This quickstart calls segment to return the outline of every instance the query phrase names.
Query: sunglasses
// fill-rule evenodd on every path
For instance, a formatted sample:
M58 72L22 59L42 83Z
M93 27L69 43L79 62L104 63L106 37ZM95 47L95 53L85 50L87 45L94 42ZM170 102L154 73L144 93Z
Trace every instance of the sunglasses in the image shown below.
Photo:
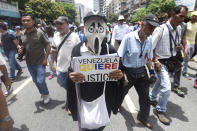
M59 22L54 23L57 25L63 25L63 23Z

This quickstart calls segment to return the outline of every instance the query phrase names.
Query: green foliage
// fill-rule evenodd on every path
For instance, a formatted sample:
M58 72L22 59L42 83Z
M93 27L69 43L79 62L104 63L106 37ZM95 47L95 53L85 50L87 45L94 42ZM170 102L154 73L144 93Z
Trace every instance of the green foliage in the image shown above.
M55 2L51 2L51 0L31 0L24 6L26 6L25 10L27 13L31 13L32 14L36 17L46 21L46 20L50 21L54 20L59 16L63 15L67 15L67 13L60 5Z
M173 9L176 5L174 1L175 0L151 0L148 6L147 11L148 12L150 12L156 15L157 16L158 16L162 13L166 13L171 14L171 13Z
M109 16L108 22L111 23L116 22L118 18L118 14L113 14Z
M134 15L133 15L129 21L132 22L136 22L141 20L147 13L146 9L144 8L141 8L137 9L137 10Z
M66 12L67 14L66 15L68 18L70 23L71 23L75 22L75 18L77 14L77 12L73 5L68 3L61 2L57 2L57 4L63 8Z
M148 8L147 6L147 10L146 8L141 8L137 9L137 10L134 14L130 19L129 21L132 22L136 22L142 19L146 14L151 13L157 15L155 16L160 16L162 13L166 13L171 14L172 11L175 6L176 6L174 0L151 0L149 3Z

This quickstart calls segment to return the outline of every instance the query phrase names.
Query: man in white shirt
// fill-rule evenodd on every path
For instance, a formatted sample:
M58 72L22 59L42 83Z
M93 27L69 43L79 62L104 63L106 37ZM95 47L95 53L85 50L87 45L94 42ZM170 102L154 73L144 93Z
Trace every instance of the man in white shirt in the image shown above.
M112 44L115 48L117 51L119 47L124 36L130 32L130 29L128 25L126 24L124 24L124 16L120 15L118 18L118 25L115 26L113 30L112 39Z
M155 65L155 71L157 72L159 80L156 82L151 92L150 91L150 96L151 104L156 107L156 114L158 118L163 124L168 125L170 124L170 120L165 116L165 113L167 109L166 104L167 106L168 99L170 95L171 89L170 74L171 72L175 72L179 70L178 66L181 68L181 62L179 65L177 63L180 61L176 61L175 65L173 69L171 67L174 65L169 66L170 62L174 62L170 59L175 56L176 56L177 52L177 50L181 50L182 46L180 45L181 41L181 27L179 26L184 20L187 15L188 10L186 6L181 5L174 8L171 16L167 23L162 25L159 27L157 27L153 33L152 38L154 54L153 61ZM157 97L159 93L159 100L157 103Z
M59 85L65 89L66 89L67 77L68 76L67 74L68 68L70 65L72 48L79 43L80 43L80 40L77 34L73 32L70 35L69 31L70 32L68 27L69 25L67 17L63 16L59 16L55 22L56 26L58 32L55 34L53 39L54 41L52 45L52 59L51 64L53 72L54 71L56 71L57 75L57 81ZM68 34L69 34L68 38L65 41L61 47L60 49L59 47L63 40ZM56 57L57 61L57 66L55 69L54 63ZM67 104L66 107L67 109Z

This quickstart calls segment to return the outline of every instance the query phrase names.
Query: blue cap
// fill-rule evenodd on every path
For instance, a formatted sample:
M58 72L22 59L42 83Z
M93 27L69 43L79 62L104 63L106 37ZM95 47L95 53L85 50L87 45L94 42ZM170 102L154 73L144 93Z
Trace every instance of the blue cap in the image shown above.
M8 25L8 23L7 22L3 22L3 25L4 23L7 27Z

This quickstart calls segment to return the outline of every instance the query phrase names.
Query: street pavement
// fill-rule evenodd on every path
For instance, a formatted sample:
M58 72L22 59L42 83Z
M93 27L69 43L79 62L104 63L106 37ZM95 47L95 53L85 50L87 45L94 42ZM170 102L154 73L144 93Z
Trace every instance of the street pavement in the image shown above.
M14 91L7 99L9 110L11 115L15 121L14 127L14 131L78 131L78 123L73 121L71 116L68 116L65 110L66 91L58 85L56 77L48 81L49 71L47 66L46 80L52 101L47 105L43 105L40 101L40 95L31 78L24 61L20 63L22 65L24 73L21 76L17 81L13 83ZM154 131L197 131L197 118L196 114L197 110L197 89L193 88L193 80L189 80L181 76L181 83L182 89L186 95L184 98L178 96L172 92L167 106L167 116L169 116L171 123L169 126L163 125L154 114L154 109L152 106L151 108L149 121L154 125ZM111 114L111 122L110 126L106 127L104 131L140 131L149 130L136 120L137 111L139 110L138 99L137 93L134 88L131 88L121 107L120 112L116 115ZM192 77L194 77L197 70L197 62L189 62L189 72ZM5 90L5 87L2 88Z

